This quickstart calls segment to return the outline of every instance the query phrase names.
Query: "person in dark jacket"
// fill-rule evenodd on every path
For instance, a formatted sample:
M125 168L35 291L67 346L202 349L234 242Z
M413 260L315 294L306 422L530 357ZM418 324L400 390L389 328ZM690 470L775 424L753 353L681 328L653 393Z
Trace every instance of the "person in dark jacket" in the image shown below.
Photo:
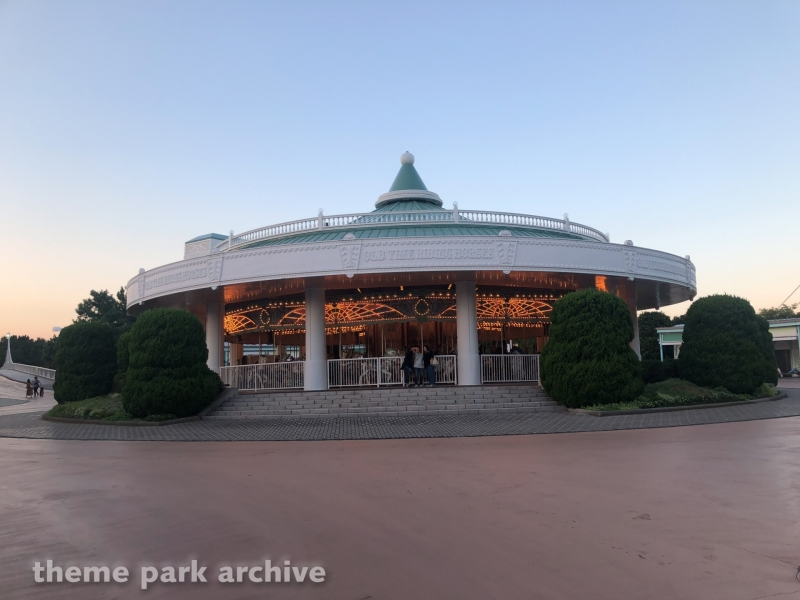
M424 368L427 375L428 383L428 387L436 387L435 374L435 364L431 364L435 356L434 352L429 349L427 345L423 345L423 356Z
M414 382L413 378L414 370L414 347L409 347L406 352L402 366L402 369L404 377L404 381L403 383L404 387L414 387Z

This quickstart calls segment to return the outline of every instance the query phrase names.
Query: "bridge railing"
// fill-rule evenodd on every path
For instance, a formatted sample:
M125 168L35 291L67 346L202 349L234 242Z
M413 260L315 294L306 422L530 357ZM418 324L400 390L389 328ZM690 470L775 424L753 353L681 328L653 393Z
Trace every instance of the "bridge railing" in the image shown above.
M32 375L48 379L55 379L56 370L42 367L27 365L16 363L9 364L5 364L2 368Z

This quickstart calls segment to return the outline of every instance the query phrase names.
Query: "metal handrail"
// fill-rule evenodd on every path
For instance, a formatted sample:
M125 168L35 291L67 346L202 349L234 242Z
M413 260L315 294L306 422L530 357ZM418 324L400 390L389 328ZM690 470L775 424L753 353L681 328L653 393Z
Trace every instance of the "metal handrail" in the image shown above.
M552 230L576 234L599 242L609 242L608 236L596 229L570 221L567 217L560 219L531 215L490 211L472 211L455 208L451 210L446 209L387 212L356 213L327 216L320 212L317 217L287 222L251 230L237 235L232 235L223 251L229 251L254 242L280 238L306 232L348 229L366 226L394 226L408 223L419 224L438 223L481 224L505 225L522 228Z

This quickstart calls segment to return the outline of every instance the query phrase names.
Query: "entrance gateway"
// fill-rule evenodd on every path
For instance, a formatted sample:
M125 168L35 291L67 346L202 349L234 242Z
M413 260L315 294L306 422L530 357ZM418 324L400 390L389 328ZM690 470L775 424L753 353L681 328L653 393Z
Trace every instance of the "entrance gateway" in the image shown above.
M228 384L241 389L290 389L323 390L332 387L387 386L402 384L401 366L406 347L424 344L437 353L436 383L466 385L539 380L538 357L547 340L552 302L571 291L593 287L620 296L627 304L636 326L636 311L661 307L692 299L696 293L696 271L689 258L634 246L631 241L613 245L606 233L568 220L493 211L446 208L438 195L428 190L414 166L414 156L407 152L401 156L401 167L389 191L378 198L374 211L330 216L320 211L316 217L263 227L235 235L206 234L185 242L183 260L136 274L127 285L128 309L133 315L154 307L176 307L190 309L205 326L209 355L208 363ZM639 353L638 324L632 347ZM500 199L486 199L493 208Z

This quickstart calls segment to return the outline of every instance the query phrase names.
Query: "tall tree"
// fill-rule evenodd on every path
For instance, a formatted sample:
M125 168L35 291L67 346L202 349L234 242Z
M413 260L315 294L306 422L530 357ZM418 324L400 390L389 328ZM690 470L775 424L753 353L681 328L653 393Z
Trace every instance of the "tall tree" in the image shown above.
M758 311L759 315L767 319L782 319L800 317L800 312L795 312L799 304L795 303L796 304L788 305L784 304L778 307L764 308Z
M15 363L48 368L54 368L55 364L55 335L52 339L48 340L41 338L33 339L26 335L21 336L11 336L11 353L12 359ZM6 350L8 344L8 340L4 335L0 341L0 361L5 362Z
M659 311L648 311L639 315L638 319L640 340L641 356L643 360L651 359L656 360L660 359L659 339L656 329L659 327L667 327L673 324L669 316Z
M135 321L135 317L126 314L126 292L122 286L115 297L106 290L97 291L91 290L90 297L82 301L76 309L77 317L75 322L99 322L109 324L115 331L117 337L130 328Z

